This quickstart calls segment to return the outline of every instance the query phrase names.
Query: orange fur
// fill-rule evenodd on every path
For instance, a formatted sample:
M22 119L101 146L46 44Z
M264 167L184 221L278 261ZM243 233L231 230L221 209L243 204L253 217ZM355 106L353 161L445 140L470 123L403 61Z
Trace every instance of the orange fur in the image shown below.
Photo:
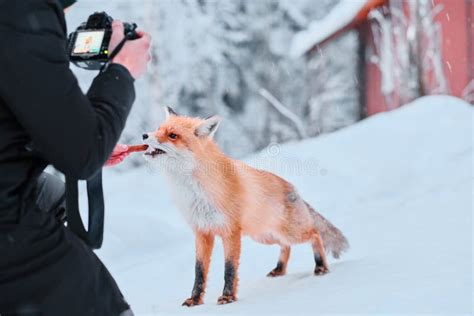
M153 135L157 143L177 150L192 153L194 167L190 176L203 191L210 204L224 219L223 225L211 223L209 227L192 227L196 235L196 260L204 265L204 286L207 277L214 236L220 236L223 241L226 265L226 284L223 295L218 300L219 305L236 301L241 242L241 235L247 235L258 242L266 244L277 244L282 247L277 267L269 273L269 276L285 275L291 245L301 243L311 243L316 257L321 258L315 270L316 275L328 272L328 265L325 253L324 242L329 242L331 251L338 254L347 247L347 242L338 229L333 226L318 213L313 210L298 194L293 186L283 179L269 172L255 169L240 161L234 160L224 155L211 137L203 136L198 133L206 120L175 115L170 115L167 119ZM183 304L189 306L202 304L203 291L198 297L192 297ZM170 138L174 133L177 138Z

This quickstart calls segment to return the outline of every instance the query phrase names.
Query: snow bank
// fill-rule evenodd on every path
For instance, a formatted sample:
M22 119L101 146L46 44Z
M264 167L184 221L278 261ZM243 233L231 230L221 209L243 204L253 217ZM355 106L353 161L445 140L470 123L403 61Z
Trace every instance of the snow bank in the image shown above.
M248 159L251 163L277 172L295 184L301 195L343 231L351 242L351 250L340 260L331 262L331 273L322 277L312 276L313 264L311 247L306 245L294 246L287 276L271 280L264 276L276 265L279 247L260 245L244 237L241 263L239 301L226 306L217 306L216 301L223 287L223 251L220 242L215 247L205 305L190 309L179 306L189 295L193 284L194 262L194 243L192 234L171 202L169 192L161 176L145 168L125 173L106 172L105 182L107 212L104 248L98 252L117 280L123 292L138 315L226 314L255 315L311 315L327 313L409 313L470 314L472 310L472 274L473 118L473 108L457 98L439 96L422 98L398 110L377 115L340 131L298 143L272 146Z
M338 4L322 19L311 22L307 29L296 33L292 41L290 49L290 56L297 58L303 55L316 44L324 40L344 27L354 20L358 13L363 7L366 4L367 0L340 0Z

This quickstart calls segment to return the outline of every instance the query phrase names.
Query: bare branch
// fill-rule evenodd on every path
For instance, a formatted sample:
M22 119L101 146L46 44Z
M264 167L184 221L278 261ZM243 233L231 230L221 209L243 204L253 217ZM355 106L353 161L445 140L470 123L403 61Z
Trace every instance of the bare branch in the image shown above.
M292 112L285 107L282 103L267 90L263 88L259 89L259 94L263 97L283 116L289 120L293 123L301 139L306 138L307 136L304 126L304 124L300 118Z

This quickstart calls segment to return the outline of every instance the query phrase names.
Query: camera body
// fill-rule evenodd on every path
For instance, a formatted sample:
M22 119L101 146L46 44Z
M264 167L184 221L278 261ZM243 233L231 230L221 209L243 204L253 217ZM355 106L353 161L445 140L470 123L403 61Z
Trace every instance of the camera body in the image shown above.
M97 12L89 16L88 20L80 25L74 32L69 35L67 49L70 61L80 68L91 70L99 70L109 59L110 52L109 47L112 31L112 26L113 18L104 12ZM135 30L137 26L135 23L124 23L124 34L126 38L131 40L138 38Z

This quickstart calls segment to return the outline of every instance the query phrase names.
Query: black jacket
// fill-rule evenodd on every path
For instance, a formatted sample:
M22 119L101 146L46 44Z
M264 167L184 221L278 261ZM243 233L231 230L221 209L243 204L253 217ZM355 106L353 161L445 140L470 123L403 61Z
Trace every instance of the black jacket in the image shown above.
M40 173L34 169L44 167L43 162L50 163L65 174L77 178L86 179L99 169L105 162L119 138L134 99L133 79L127 70L120 65L112 64L105 73L97 75L86 96L82 93L75 77L69 68L69 64L66 53L66 29L62 9L55 0L38 0L4 1L0 0L0 224L11 224L17 221L21 195Z
M35 196L37 179L46 165L52 164L68 176L85 179L94 174L104 163L110 154L123 129L134 98L133 79L127 69L119 65L111 65L106 71L95 78L86 96L82 93L74 76L70 70L66 52L66 30L62 9L56 0L0 0L0 315L7 315L88 315L118 315L129 308L112 277L100 261L88 247L50 214L42 211ZM43 188L44 194L52 194L51 189Z

